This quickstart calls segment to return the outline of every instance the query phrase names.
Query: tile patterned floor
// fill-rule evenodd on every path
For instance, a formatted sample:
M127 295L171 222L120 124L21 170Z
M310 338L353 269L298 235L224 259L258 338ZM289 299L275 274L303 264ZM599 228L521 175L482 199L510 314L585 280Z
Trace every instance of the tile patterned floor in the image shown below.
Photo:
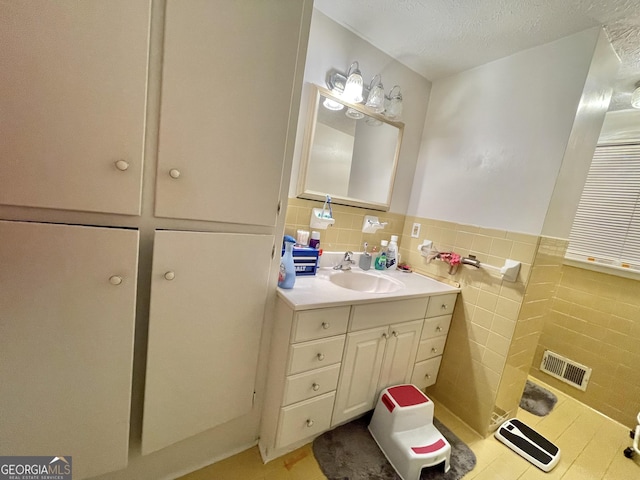
M444 407L436 405L436 417L469 445L476 455L478 464L463 480L559 480L640 480L640 455L628 460L621 452L631 444L629 429L607 418L560 392L544 385L558 396L558 402L551 414L545 417L538 417L519 409L517 417L559 446L562 452L560 463L549 473L542 472L492 437L484 439L478 435ZM256 447L180 478L182 480L325 480L309 444L289 454L264 465Z

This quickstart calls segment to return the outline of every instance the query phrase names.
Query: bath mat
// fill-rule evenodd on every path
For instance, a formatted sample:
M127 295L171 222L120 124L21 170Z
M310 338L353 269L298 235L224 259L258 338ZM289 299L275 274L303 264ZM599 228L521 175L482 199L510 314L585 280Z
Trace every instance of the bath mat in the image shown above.
M523 394L521 398L519 407L537 416L545 416L551 412L558 400L556 395L544 388L537 385L531 381L527 380Z
M389 463L371 435L367 428L372 416L372 412L347 424L338 427L317 437L312 444L314 454L325 476L330 480L396 480L400 478ZM473 469L476 463L476 457L469 447L434 417L434 425L450 443L452 448L449 473L443 474L443 466L436 466L422 471L421 480L459 480L467 473Z

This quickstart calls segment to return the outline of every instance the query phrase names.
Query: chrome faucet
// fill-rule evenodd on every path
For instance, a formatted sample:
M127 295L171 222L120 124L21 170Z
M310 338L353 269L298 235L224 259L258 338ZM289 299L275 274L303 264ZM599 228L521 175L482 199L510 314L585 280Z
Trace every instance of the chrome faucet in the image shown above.
M351 265L355 264L355 262L352 258L353 253L354 252L349 251L345 252L344 257L338 264L333 267L336 270L343 270L343 271L351 269Z

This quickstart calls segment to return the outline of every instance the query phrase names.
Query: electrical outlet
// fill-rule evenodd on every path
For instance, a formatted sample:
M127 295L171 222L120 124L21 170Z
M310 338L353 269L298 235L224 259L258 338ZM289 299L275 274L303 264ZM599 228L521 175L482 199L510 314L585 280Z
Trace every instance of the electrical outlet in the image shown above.
M414 238L419 238L420 234L421 226L421 224L417 223L413 223L411 234L411 237Z

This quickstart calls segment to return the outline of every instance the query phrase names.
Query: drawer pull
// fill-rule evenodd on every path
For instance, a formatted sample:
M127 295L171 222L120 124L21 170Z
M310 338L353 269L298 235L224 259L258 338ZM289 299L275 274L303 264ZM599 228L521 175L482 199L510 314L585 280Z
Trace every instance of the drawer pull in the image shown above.
M319 353L317 354L317 358L319 361L323 361L325 359L325 355L323 353Z
M430 379L431 377L431 376L428 372L426 375L425 373L425 378Z
M314 425L314 421L311 419L307 419L306 422L306 426L308 427L312 427Z
M398 332L394 331L393 330L392 335L397 338L398 336Z
M437 348L433 347L431 350L432 353L436 353L438 352Z
M435 332L440 332L442 331L442 327L441 326L437 326L435 330L437 331Z
M312 386L313 391L318 391L320 389L320 385L317 383L313 383Z
M174 279L175 277L175 273L172 271L167 271L164 275L164 277L165 279L170 281Z
M330 323L328 322L322 322L322 324L321 324L323 329L325 329L325 330L330 328Z
M118 170L122 171L126 171L129 167L129 163L123 160L118 160L115 162L115 166Z

